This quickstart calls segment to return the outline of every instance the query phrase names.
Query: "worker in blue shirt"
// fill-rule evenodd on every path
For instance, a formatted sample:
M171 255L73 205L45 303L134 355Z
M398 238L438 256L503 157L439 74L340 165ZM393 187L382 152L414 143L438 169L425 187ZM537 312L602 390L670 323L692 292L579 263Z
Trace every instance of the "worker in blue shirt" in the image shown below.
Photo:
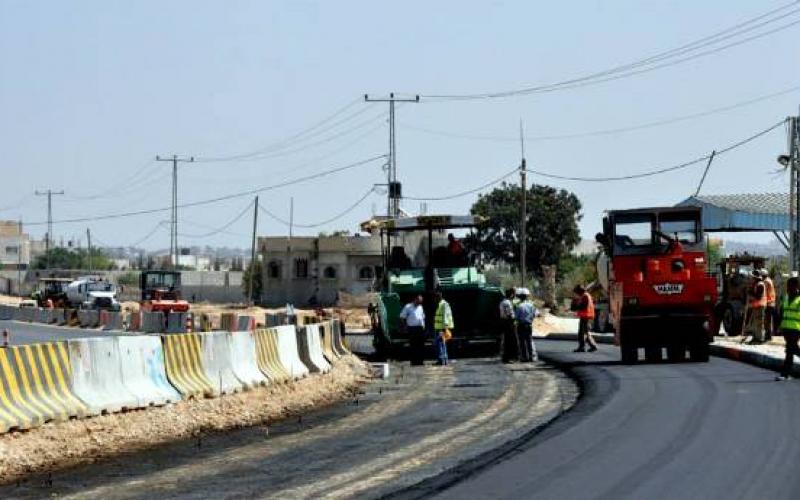
M530 293L527 288L518 288L517 292L520 302L517 306L515 312L517 323L517 332L519 348L519 356L520 362L529 362L538 361L538 357L534 346L532 337L533 329L532 327L534 318L538 315L536 308L530 298Z

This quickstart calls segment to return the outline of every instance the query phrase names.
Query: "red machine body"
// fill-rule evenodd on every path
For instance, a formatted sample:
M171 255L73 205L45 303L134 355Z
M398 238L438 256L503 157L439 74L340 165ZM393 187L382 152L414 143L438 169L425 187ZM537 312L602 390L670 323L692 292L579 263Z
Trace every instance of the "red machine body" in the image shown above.
M638 348L644 348L646 359L660 361L663 347L667 349L668 358L676 361L684 358L687 348L693 360L704 361L708 359L708 347L716 327L714 309L717 299L716 281L708 272L699 208L687 207L669 207L616 211L609 212L604 221L604 233L597 236L609 258L607 270L610 314L624 362L635 362L638 358Z
M171 271L150 270L144 271L140 274L140 284L141 294L140 307L142 311L167 313L172 312L187 312L189 309L189 303L181 298L181 276L179 272Z

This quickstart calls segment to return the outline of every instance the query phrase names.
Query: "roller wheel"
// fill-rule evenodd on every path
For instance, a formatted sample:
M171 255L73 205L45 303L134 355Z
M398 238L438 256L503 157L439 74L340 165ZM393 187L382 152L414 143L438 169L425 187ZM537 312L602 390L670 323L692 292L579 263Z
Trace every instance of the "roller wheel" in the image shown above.
M631 365L636 364L638 360L638 349L635 344L631 341L629 333L628 335L623 334L620 339L621 363Z
M671 343L667 348L667 352L668 360L673 363L681 362L685 360L686 350L684 344L675 343Z
M690 348L690 357L691 361L696 362L708 362L710 355L710 346L705 340L701 338L694 341Z
M645 360L649 363L657 363L662 361L662 347L654 345L649 345L645 347Z

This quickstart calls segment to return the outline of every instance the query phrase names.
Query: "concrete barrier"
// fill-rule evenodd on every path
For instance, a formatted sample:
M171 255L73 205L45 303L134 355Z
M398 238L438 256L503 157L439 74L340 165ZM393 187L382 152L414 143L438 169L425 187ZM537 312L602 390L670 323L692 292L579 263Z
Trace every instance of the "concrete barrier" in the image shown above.
M311 361L319 368L322 373L326 373L330 371L332 367L330 363L324 357L322 345L322 333L320 328L320 324L315 324L305 326L306 341L308 345Z
M202 344L202 356L203 366L208 377L218 392L222 394L229 394L241 391L244 388L242 383L237 377L234 372L230 347L228 340L228 332L210 332L201 334Z
M138 400L124 385L122 379L122 363L118 344L114 338L98 338L68 340L69 358L72 368L72 383L74 392L81 400L85 402L92 414L111 413L132 409L139 407Z
M255 317L248 315L240 315L237 320L236 331L254 331L256 327L256 322Z
M142 331L142 312L131 312L128 318L128 331Z
M218 395L214 385L205 372L202 357L202 342L199 334L170 334L161 336L163 344L166 374L169 381L184 398L199 397L212 397Z
M93 310L78 310L78 320L81 327L88 328L95 328L99 326L99 311Z
M33 321L39 323L48 324L50 323L51 311L50 309L42 308L37 308L35 311Z
M344 324L340 319L336 319L332 321L333 335L333 347L335 352L340 356L344 356L350 354L349 350L347 348L344 343L345 334L344 329Z
M103 311L101 313L106 313L104 318L105 322L101 321L104 330L108 330L119 331L123 330L123 313L116 311Z
M137 398L139 407L158 406L179 401L181 397L177 390L168 382L167 378L161 339L157 336L130 336L126 337L116 337L120 354L123 385Z
M66 322L66 310L61 308L57 308L52 310L51 317L51 323L58 325L64 325Z
M322 335L322 352L328 362L333 363L339 356L333 349L333 321L327 321L319 324L320 331Z
M25 308L18 308L15 314L15 319L19 321L32 322L38 313L38 308L23 307Z
M256 349L256 360L258 368L267 378L271 382L276 383L280 383L292 380L291 372L289 367L283 364L278 353L278 333L276 328L270 328L266 329L258 329L254 332L254 336Z
M89 409L73 392L71 382L71 369L66 342L51 342L4 348L0 349L0 431L5 432L13 428L24 429L34 427L51 420L65 420L70 417L81 417L89 414Z
M7 305L0 305L0 320L10 320L14 319L14 311L15 307Z
M292 325L285 325L274 328L277 332L278 348L278 355L283 366L286 367L291 377L297 379L307 376L310 372L308 367L300 359L297 341L296 328Z
M141 312L141 331L148 333L160 333L164 331L164 314L161 312Z
M233 331L237 330L237 315L233 313L220 313L220 330L227 331Z
M186 333L186 325L188 313L178 312L170 312L167 317L167 322L166 331L169 333Z
M238 332L230 332L228 339L231 355L233 371L239 381L240 381L248 388L267 384L268 380L259 368L256 358L256 343L253 332L247 331L240 331Z

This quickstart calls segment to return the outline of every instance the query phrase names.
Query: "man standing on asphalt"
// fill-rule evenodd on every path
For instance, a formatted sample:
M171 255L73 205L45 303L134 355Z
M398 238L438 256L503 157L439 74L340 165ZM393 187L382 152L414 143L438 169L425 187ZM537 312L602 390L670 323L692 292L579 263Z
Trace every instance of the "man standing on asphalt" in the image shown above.
M576 285L573 290L572 310L575 310L579 319L578 338L578 346L573 352L585 352L587 342L589 345L589 352L593 352L597 350L597 346L591 334L589 325L595 316L595 309L592 296L580 285Z
M501 302L499 306L499 312L501 323L503 349L502 354L502 363L509 363L518 357L519 350L515 326L515 315L513 302L515 295L515 291L512 287L511 289L506 290L505 298Z
M766 307L765 310L765 340L769 341L778 328L777 313L777 296L774 283L770 277L767 269L761 269L760 273L762 277L765 288Z
M437 305L434 320L434 344L436 348L437 356L439 365L448 365L449 362L447 348L447 342L452 334L451 331L454 327L453 317L451 308L449 304L443 297L442 292L437 290L435 294L435 298Z
M537 312L533 303L530 299L530 293L527 288L521 288L517 290L517 294L521 301L516 309L517 329L517 334L520 354L519 356L520 362L528 362L537 361L538 357L533 344L532 335L533 331L532 327L533 321L536 316Z
M752 335L751 344L760 344L764 342L764 317L767 304L766 289L760 272L757 270L752 273L754 278L749 295L749 324L749 329Z
M401 320L401 327L407 333L411 350L411 364L416 366L423 365L424 359L425 333L425 315L423 307L423 296L417 295L412 302L405 305L399 316Z
M798 346L798 341L800 338L800 280L796 277L790 277L787 282L787 295L783 299L780 314L780 330L785 340L785 357L780 376L776 377L776 381L781 381L790 380L792 371L794 356L800 354Z

